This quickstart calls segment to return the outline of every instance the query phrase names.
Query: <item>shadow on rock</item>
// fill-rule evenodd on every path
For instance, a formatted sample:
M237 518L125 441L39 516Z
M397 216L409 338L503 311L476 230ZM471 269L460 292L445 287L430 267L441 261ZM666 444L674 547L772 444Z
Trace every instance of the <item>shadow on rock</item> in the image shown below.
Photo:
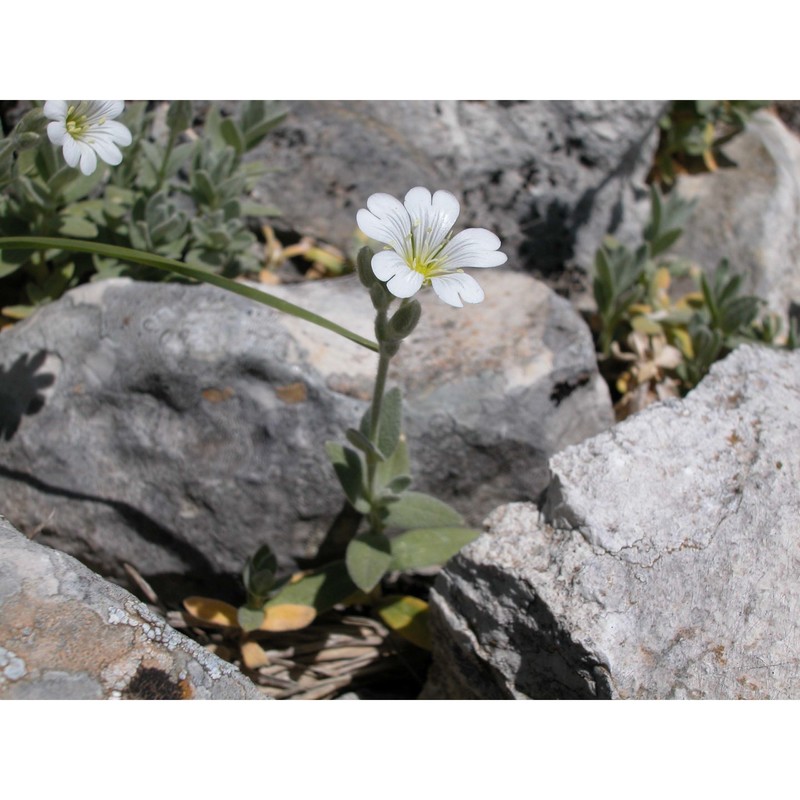
M36 414L44 407L45 397L42 391L53 384L56 378L53 374L40 371L47 357L46 351L41 350L32 355L21 355L10 368L0 367L0 437L7 441L11 439L18 429L23 416Z

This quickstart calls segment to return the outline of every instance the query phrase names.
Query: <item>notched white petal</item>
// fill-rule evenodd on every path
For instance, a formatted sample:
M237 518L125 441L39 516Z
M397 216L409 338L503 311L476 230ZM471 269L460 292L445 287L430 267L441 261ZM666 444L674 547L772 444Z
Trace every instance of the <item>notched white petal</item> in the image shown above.
M404 200L404 206L411 218L412 224L427 220L431 209L431 193L427 188L419 186L408 191Z
M98 130L104 134L108 135L115 144L126 146L132 143L132 137L131 133L127 127L121 123L111 120L107 120Z
M93 148L87 144L80 142L76 142L77 145L80 151L80 169L83 174L87 176L93 174L97 167L97 157Z
M454 225L460 213L460 204L453 194L444 190L438 190L433 196L432 201L432 205L434 212L439 214L449 225L448 230Z
M122 162L122 154L118 147L111 141L99 136L95 136L90 144L101 159L105 162L111 165L116 165Z
M49 100L44 103L43 112L44 116L53 120L64 120L68 110L67 102L62 100Z
M480 228L471 228L463 231L456 235L446 246L442 252L442 258L446 260L448 268L452 269L468 267L473 268L484 268L498 266L507 261L507 255L497 250L501 243L499 238L490 231Z
M379 218L383 218L387 216L403 216L407 214L402 203L394 197L386 193L377 193L370 196L367 201L367 209Z
M404 260L394 250L386 250L378 252L374 255L371 263L373 272L380 281L388 281L398 273L406 270L410 271Z
M76 167L81 157L81 149L76 141L72 137L65 135L63 142L63 155L67 164L72 167Z
M406 267L405 269L398 272L387 284L388 290L395 296L401 298L407 298L413 296L421 288L423 281L423 276L419 273Z
M66 136L67 136L65 124L63 120L58 120L49 123L47 127L47 134L50 141L55 145L59 146L63 144Z
M475 279L468 275L461 273L454 273L449 275L433 278L431 282L435 293L445 302L455 307L463 307L462 301L472 304L482 302L485 296L483 290Z

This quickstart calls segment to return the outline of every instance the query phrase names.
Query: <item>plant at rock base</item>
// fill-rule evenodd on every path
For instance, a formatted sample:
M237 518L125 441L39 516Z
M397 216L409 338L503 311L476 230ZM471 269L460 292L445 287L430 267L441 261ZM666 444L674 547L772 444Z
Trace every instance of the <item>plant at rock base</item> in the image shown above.
M257 667L266 655L255 639L263 633L295 630L309 625L317 616L337 605L371 604L385 625L420 647L428 647L427 604L416 596L382 595L381 583L388 573L416 571L442 565L480 532L466 527L460 513L435 497L413 490L406 437L403 433L402 397L399 388L386 389L390 361L421 320L421 304L411 296L429 284L442 301L456 307L483 300L483 290L461 269L495 267L507 261L497 237L486 229L472 229L450 236L460 207L453 194L416 187L406 195L405 205L385 194L373 195L357 217L363 231L388 243L389 249L375 254L366 246L357 256L357 274L373 302L377 344L324 318L253 288L159 254L97 242L38 236L0 237L0 248L40 249L57 248L142 264L214 285L329 329L379 354L372 401L357 426L345 431L346 443L327 442L326 451L346 499L346 507L333 523L318 553L319 568L277 581L277 561L268 547L261 547L246 564L243 577L247 598L240 608L209 598L187 597L184 608L195 621L237 631L244 664Z
M254 572L248 574L250 603L247 611L238 610L243 629L257 630L286 614L303 624L294 609L306 607L319 614L338 604L371 604L385 625L419 646L428 647L427 604L415 596L382 595L381 582L388 573L418 570L443 564L480 533L465 526L461 514L435 497L411 490L412 481L407 443L402 431L402 396L398 387L385 391L389 365L404 340L414 331L422 315L419 301L410 297L426 285L451 306L480 302L485 296L475 280L461 272L462 267L489 267L501 265L507 257L499 251L500 240L486 229L469 229L451 238L450 232L460 209L457 199L447 191L433 193L419 186L407 193L404 204L386 194L373 194L356 219L363 232L388 244L390 249L375 254L365 246L357 257L358 278L369 292L376 313L375 328L379 357L372 401L357 426L345 431L346 443L328 442L325 449L348 502L319 550L328 563L309 574L299 574L276 591L268 575L267 585L258 590L253 588ZM191 597L186 608L197 618L203 602L211 615L217 611L213 601Z
M590 322L596 337L599 369L618 399L615 405L617 419L622 419L655 401L684 395L706 375L713 363L729 354L740 343L753 341L794 350L799 341L795 321L785 333L777 315L761 315L763 301L756 297L741 294L742 276L731 275L727 261L723 259L712 274L704 274L700 267L666 253L680 237L693 205L673 193L666 200L651 186L651 217L642 233L643 243L633 251L608 236L596 254L593 287L597 311ZM695 283L695 287L676 297L672 289L679 281Z

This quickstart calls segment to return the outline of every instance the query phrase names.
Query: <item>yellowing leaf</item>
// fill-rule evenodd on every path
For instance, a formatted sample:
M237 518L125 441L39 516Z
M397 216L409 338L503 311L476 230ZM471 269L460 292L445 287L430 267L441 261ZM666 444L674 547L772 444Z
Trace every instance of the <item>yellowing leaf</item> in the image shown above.
M255 641L247 641L242 643L240 650L243 662L248 669L254 670L260 667L269 665L270 662L265 650Z
M680 328L672 331L672 334L684 356L689 359L694 358L694 350L691 337L686 329Z
M194 617L208 624L233 627L239 627L237 614L238 610L233 606L225 602L203 597L194 596L186 598L183 602L185 609Z
M419 647L427 650L431 650L431 644L428 620L429 614L428 603L414 596L390 596L385 598L378 610L378 613L382 620L389 628Z
M631 321L631 326L634 331L650 335L654 335L663 333L662 326L657 322L646 316L634 316Z
M656 288L660 290L666 290L670 287L671 277L670 272L668 267L661 267L656 270L654 281Z
M308 626L316 616L316 610L310 606L290 604L268 606L264 607L264 619L260 626L260 630L275 632L279 632L297 630Z

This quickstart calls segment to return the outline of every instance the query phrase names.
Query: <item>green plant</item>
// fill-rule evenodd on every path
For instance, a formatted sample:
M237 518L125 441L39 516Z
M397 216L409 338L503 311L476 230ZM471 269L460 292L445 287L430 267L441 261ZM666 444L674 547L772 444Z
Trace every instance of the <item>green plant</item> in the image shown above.
M194 111L189 101L157 105L141 102L130 104L121 119L130 130L132 140L120 165L109 172L104 166L88 176L65 164L45 133L47 120L39 107L31 109L0 144L0 236L65 236L127 247L173 259L228 277L257 271L262 265L257 238L246 221L276 214L276 209L252 201L249 194L267 166L244 158L286 114L282 106L262 101L243 102L236 117L223 117L215 106L208 107L202 123L193 128ZM66 289L88 280L131 274L126 262L96 254L90 255L55 249L45 251L5 250L0 261L1 314L8 319L24 318L36 307L59 297ZM138 272L136 278L163 279L163 271Z
M742 276L732 275L728 263L724 259L710 275L684 260L668 256L667 251L679 238L694 205L671 193L666 200L651 186L651 216L642 234L643 243L634 250L608 238L596 253L593 288L597 311L592 320L601 371L618 396L617 413L621 418L657 399L684 395L704 377L711 365L744 341L793 348L797 347L797 331L794 324L784 336L778 316L763 313L763 300L741 293ZM693 281L694 287L674 297L675 283Z
M678 174L717 170L719 166L727 163L721 153L720 148L743 130L751 114L769 103L762 101L734 100L679 100L672 103L669 110L659 121L660 139L649 180L660 185L663 190L671 187Z
M357 255L357 275L370 296L375 313L375 343L310 312L201 267L160 255L104 243L45 237L0 237L0 251L43 252L53 249L140 264L215 285L331 330L378 353L378 361L372 401L357 426L345 430L345 442L326 442L325 448L346 500L345 511L338 516L319 552L325 563L311 572L277 579L277 561L267 546L259 549L246 563L243 574L245 601L239 608L212 598L192 597L185 600L186 611L201 622L238 630L243 658L250 665L257 664L265 655L253 637L255 631L284 631L303 627L332 606L356 602L371 605L387 627L423 648L429 645L426 602L411 595L383 595L382 583L389 573L413 571L441 565L480 534L467 526L458 512L435 497L413 490L409 454L403 427L402 395L398 387L386 389L390 362L421 319L422 307L413 295L425 286L431 286L440 299L454 307L483 300L483 289L461 267L493 267L505 262L498 238L488 230L472 228L452 237L451 230L460 209L457 199L448 192L431 193L420 186L407 193L404 204L384 193L372 195L357 217L361 231L384 240L390 246L375 254L366 246ZM165 221L173 214L160 205Z
M312 618L337 604L360 603L374 606L386 626L424 647L427 642L424 621L427 615L427 604L412 596L381 596L380 583L388 573L412 571L443 564L480 533L466 526L460 514L437 498L411 489L412 479L406 439L402 432L402 396L397 386L386 391L386 380L391 359L419 322L422 308L416 299L403 299L391 315L389 311L394 299L384 283L375 277L371 265L374 253L368 248L361 249L357 261L359 278L369 291L376 313L375 331L380 351L372 402L357 425L345 431L346 443L326 442L325 449L352 513L341 515L322 547L329 561L319 569L277 586L273 583L273 564L263 547L249 563L244 577L249 603L237 612L240 626L245 630L264 629L265 621L282 619L284 614L295 615L296 607L313 609ZM205 600L207 609L218 612L213 600ZM196 617L200 616L196 604L190 611ZM256 562L269 565L254 569Z

